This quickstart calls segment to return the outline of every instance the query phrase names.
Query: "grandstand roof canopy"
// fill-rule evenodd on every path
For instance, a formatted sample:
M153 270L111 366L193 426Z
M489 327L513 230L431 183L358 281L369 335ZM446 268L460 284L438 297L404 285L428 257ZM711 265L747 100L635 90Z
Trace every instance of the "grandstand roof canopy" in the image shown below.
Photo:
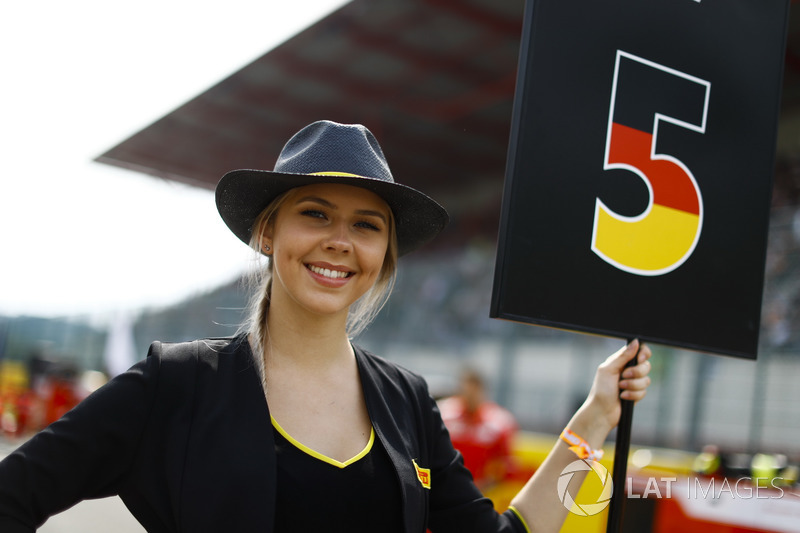
M284 142L301 127L320 118L365 124L378 136L398 181L420 188L442 200L463 233L479 228L495 233L504 173L524 4L523 0L354 0L100 156L99 161L211 189L225 172L236 168L271 169ZM800 9L794 8L789 32L782 117L800 137Z

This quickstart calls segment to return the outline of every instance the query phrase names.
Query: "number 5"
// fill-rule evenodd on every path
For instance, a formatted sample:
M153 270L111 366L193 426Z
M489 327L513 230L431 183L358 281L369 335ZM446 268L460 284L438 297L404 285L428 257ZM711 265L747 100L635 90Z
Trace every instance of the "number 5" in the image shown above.
M700 133L705 132L711 83L619 50L617 50L605 151L604 170L621 169L636 173L648 187L649 199L647 208L639 216L627 217L614 212L597 197L591 248L600 258L619 269L642 276L654 276L669 273L682 265L693 252L700 236L703 220L703 205L700 190L690 169L680 160L670 155L657 153L659 126L665 122Z

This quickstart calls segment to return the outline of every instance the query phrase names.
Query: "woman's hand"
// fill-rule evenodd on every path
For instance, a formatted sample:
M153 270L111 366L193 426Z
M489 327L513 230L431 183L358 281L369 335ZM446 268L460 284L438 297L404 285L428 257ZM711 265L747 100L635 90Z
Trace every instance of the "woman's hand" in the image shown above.
M630 344L608 357L597 369L592 387L585 403L581 408L582 414L596 423L604 423L609 431L618 424L621 411L621 400L639 401L645 396L647 388L651 381L649 376L651 351L647 345L634 340ZM628 368L624 367L636 354L638 350L637 365Z

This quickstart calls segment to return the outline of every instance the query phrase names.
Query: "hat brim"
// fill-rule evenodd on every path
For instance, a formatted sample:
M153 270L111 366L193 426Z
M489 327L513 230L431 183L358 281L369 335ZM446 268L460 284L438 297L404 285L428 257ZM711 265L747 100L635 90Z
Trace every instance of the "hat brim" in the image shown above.
M227 172L218 183L215 195L218 211L229 229L244 243L249 244L253 224L258 216L276 197L293 188L320 183L329 183L355 186L372 191L386 201L394 214L399 256L408 253L431 241L448 224L449 217L445 209L434 200L418 190L398 183L367 177L315 174L300 174L244 169Z

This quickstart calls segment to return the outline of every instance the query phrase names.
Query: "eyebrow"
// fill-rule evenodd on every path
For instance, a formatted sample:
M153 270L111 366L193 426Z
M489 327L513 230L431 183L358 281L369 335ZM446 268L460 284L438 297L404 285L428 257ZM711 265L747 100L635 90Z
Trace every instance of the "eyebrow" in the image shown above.
M339 209L336 205L323 198L314 196L307 196L299 199L295 204L296 205L307 201L316 203L332 209ZM387 217L381 212L373 210L360 209L356 210L356 214L367 216L373 216L381 219L385 223L387 223Z

